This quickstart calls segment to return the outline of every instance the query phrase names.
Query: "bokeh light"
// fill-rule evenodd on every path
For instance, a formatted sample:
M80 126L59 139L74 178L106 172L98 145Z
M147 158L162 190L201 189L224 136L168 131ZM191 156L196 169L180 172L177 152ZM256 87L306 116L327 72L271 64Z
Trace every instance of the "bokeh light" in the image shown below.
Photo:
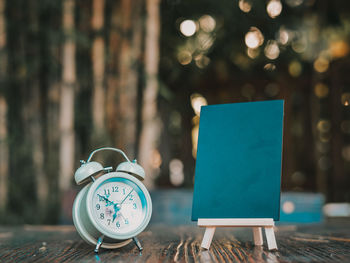
M315 95L319 98L323 98L327 97L329 93L329 89L328 86L323 83L317 83L315 86L314 91Z
M329 67L329 62L326 58L322 57L317 58L314 62L314 66L313 64L315 71L316 71L320 73L323 73L327 71Z
M329 132L331 128L331 122L329 120L323 119L321 120L319 120L317 124L317 129L321 132Z
M212 16L208 15L203 15L199 20L199 24L201 29L205 32L209 33L213 31L215 31L214 30L216 26L216 22L214 18Z
M182 128L182 117L179 111L174 110L174 111L171 112L169 116L169 132L170 130L172 134L179 134Z
M335 41L330 43L329 50L330 53L333 58L340 58L345 56L349 54L349 47L348 43L343 40L339 40L341 41Z
M260 30L256 27L251 27L249 31L245 36L245 43L247 46L248 47L254 49L262 45L264 41L264 38Z
M205 97L198 93L195 93L190 96L191 104L192 107L196 116L193 117L192 120L193 127L191 132L192 142L192 154L194 158L196 158L197 152L198 139L199 127L199 119L201 107L207 105L207 101Z
M156 149L152 152L151 165L154 169L155 169L160 167L162 163L162 158L159 151Z
M211 34L200 32L197 36L197 48L198 48L203 51L207 51L213 44L214 43L214 39Z
M201 107L207 105L207 101L205 97L198 93L193 93L190 98L191 100L191 105L195 113L195 114L199 116L200 114Z
M275 17L279 16L282 10L282 3L278 0L272 0L267 4L267 8L266 9L268 14L271 18L275 18Z
M184 20L180 25L180 32L185 36L189 37L195 34L197 27L196 28L196 23L192 20Z
M170 178L169 178L171 183L175 186L180 186L184 181L184 172L183 170L184 166L182 161L178 159L172 159L169 164L169 170Z
M192 155L195 159L196 158L197 152L198 138L199 128L199 124L196 124L192 129L191 133L192 137ZM199 116L195 116L194 118L198 117Z
M248 46L247 50L247 54L250 58L254 59L258 57L260 53L260 50L258 48L252 49L254 48L249 48Z
M276 65L272 63L266 63L268 64L264 65L264 70L269 71L274 71L276 69Z
M302 65L299 61L295 60L294 60L289 64L288 68L289 74L294 77L299 77L301 75L302 71Z
M293 50L297 53L302 53L306 51L307 47L307 40L305 36L300 34L299 35L299 36L295 38L292 42L291 46Z
M342 156L346 161L350 161L350 146L348 145L344 147L343 146L342 152Z
M276 59L279 55L280 54L280 50L278 46L277 41L273 40L269 40L267 43L266 48L265 46L264 52L266 57L272 60Z
M350 93L348 92L346 92L342 94L341 99L341 103L345 106L349 106L350 104Z
M290 214L294 212L295 211L295 207L294 203L290 201L287 201L283 203L282 208L283 212L286 214Z
M210 58L204 55L199 55L194 58L196 59L194 59L197 66L197 67L202 69L206 67L210 62Z
M289 32L282 26L278 32L277 37L278 42L283 45L285 45L289 42L290 38Z
M180 64L185 65L190 64L192 60L192 56L191 52L190 52L186 50L183 50L178 53L177 58Z
M250 12L251 8L252 8L252 4L251 1L247 0L239 0L239 3L238 3L240 10L246 13Z
M302 4L303 2L303 0L285 0L285 1L288 5L292 7L296 7Z
M279 85L275 83L269 83L265 88L265 93L270 97L272 97L277 96L280 90Z
M241 53L237 53L239 54L233 54L231 58L234 64L243 70L246 70L250 68L251 64L251 60L245 55ZM221 73L220 73L220 74L224 75Z

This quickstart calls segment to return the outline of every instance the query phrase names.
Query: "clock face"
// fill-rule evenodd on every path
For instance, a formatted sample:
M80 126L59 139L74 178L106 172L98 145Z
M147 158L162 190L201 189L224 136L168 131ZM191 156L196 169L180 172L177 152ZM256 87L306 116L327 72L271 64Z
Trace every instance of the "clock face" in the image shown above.
M149 196L147 190L142 190L141 187L131 180L121 177L110 177L100 183L92 193L92 200L90 210L95 222L106 232L115 235L128 236L132 237L142 227L141 231L147 225L150 217L148 208L149 204L146 195Z

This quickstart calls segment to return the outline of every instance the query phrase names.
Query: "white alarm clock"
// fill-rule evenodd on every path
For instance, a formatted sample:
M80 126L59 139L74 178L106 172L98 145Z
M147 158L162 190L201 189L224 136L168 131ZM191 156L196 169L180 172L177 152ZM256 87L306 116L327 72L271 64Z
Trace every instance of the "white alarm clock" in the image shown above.
M96 150L92 152L86 162L81 160L81 166L75 173L75 180L78 185L91 181L78 194L73 205L73 221L76 228L81 237L88 243L95 246L95 251L97 254L100 247L110 249L118 248L126 245L133 241L141 251L142 247L136 236L144 230L148 224L150 220L152 212L152 202L148 191L141 181L145 176L144 169L134 161L130 161L123 151L115 148L105 147ZM100 163L90 160L95 153L104 150L111 150L122 154L126 161L118 165L114 173L111 166L104 168Z

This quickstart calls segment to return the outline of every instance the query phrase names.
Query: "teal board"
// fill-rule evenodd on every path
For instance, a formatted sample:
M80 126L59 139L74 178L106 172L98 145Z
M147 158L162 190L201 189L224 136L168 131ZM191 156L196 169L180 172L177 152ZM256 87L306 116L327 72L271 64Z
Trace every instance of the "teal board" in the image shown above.
M241 103L204 106L201 108L194 190L192 208L192 220L195 221L199 218L273 218L275 221L279 220L282 153L283 121L283 114L284 100L279 100Z

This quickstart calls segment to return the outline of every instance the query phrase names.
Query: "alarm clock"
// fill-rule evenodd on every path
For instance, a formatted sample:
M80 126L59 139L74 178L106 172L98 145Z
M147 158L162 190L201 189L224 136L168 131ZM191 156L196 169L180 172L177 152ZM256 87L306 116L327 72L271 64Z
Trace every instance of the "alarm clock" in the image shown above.
M78 185L86 183L88 184L79 192L74 201L72 215L74 224L80 236L89 244L95 246L95 252L98 253L100 247L108 249L113 249L122 247L133 241L140 251L142 250L141 242L135 237L144 230L148 224L150 220L152 212L152 202L148 191L141 181L145 178L145 171L135 160L131 162L124 152L119 149L110 147L103 147L92 152L86 161L81 160L81 165L74 174L75 180ZM104 150L114 151L119 153L124 157L126 161L119 164L114 172L111 167L104 167L98 162L91 160L95 153Z

